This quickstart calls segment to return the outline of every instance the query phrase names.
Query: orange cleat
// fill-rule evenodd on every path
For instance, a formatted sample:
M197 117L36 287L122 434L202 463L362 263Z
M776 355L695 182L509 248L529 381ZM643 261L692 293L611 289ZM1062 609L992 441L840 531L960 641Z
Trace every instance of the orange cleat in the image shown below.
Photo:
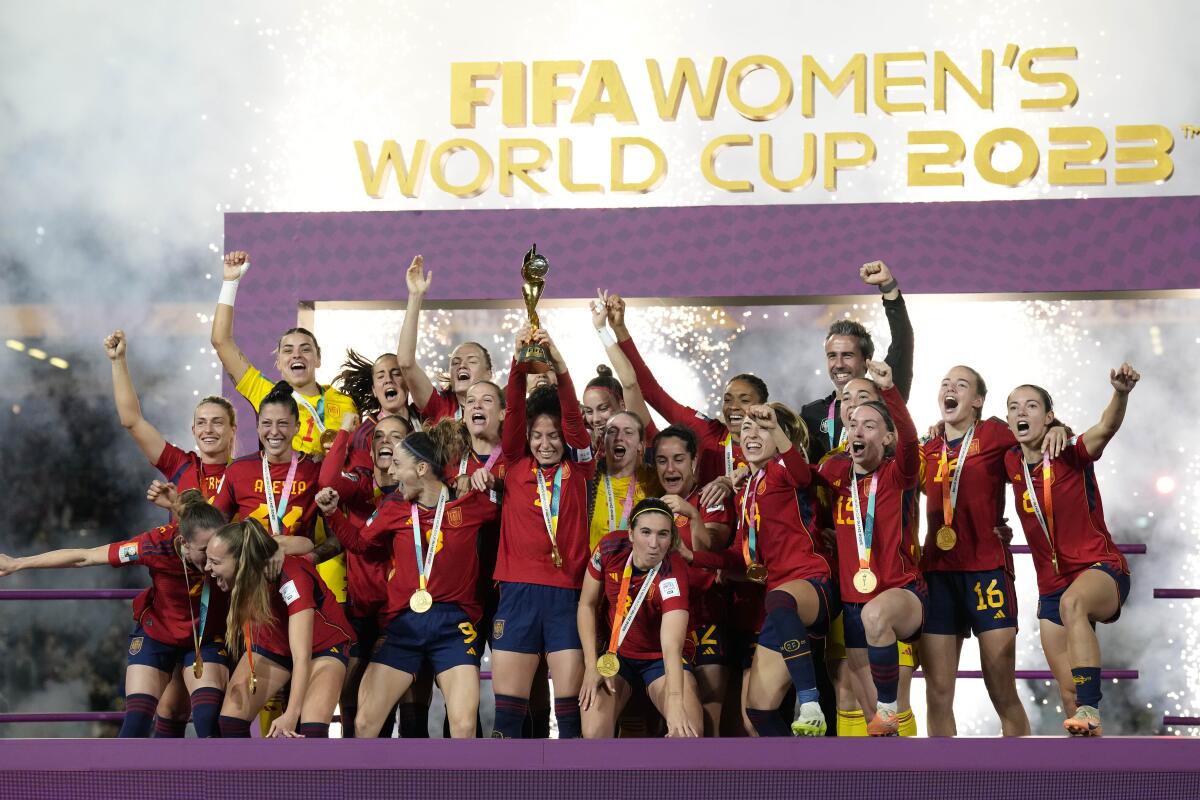
M1074 716L1065 720L1063 724L1066 731L1072 736L1091 737L1102 737L1102 726L1098 710L1090 706L1080 706Z
M867 734L872 737L899 736L899 722L897 713L883 709L879 709L872 719L867 724Z

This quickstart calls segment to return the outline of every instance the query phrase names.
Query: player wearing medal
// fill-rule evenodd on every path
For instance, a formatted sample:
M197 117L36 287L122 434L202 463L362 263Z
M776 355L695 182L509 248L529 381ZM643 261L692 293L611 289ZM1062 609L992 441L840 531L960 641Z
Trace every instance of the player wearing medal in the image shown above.
M632 687L641 684L667 723L667 737L697 737L703 732L703 714L685 650L688 627L688 566L678 551L679 535L674 523L674 511L660 499L652 498L641 501L632 512L629 531L615 531L603 537L589 561L577 612L579 637L583 644L585 673L579 696L586 738L611 738L617 717L630 698ZM606 602L607 651L597 659L597 622L602 596Z
M838 320L830 326L825 342L825 354L829 376L834 390L826 396L804 405L799 412L809 431L808 455L810 463L817 464L826 452L835 448L844 438L844 429L838 407L842 390L848 380L865 376L867 372L866 365L874 356L874 344L868 331L858 321ZM890 270L883 261L872 261L863 265L858 272L864 283L879 288L889 325L891 342L884 360L894 371L894 382L904 400L908 400L912 382L914 338L904 299Z
M997 534L1004 510L1005 475L1004 456L1017 443L1007 425L997 418L982 419L987 389L982 377L971 367L957 366L948 371L938 390L941 430L922 446L927 535L920 562L929 590L928 612L921 638L922 666L925 674L929 736L956 736L953 703L959 656L965 637L978 636L983 679L1006 736L1030 735L1030 725L1015 686L1017 606L1013 583L1013 564L1007 541Z
M381 418L395 417L403 422L407 433L419 429L418 410L410 402L402 371L394 353L385 353L371 363L351 349L333 384L351 398L362 417L361 422L354 431L350 444L348 462L350 466L372 472L375 468L372 447L374 427Z
M489 494L472 491L454 500L442 476L460 443L454 420L444 420L429 431L409 434L393 457L390 476L400 485L359 530L345 526L334 511L333 522L349 551L366 553L383 551L391 555L393 567L387 581L386 633L363 677L359 691L356 729L360 735L372 735L380 729L385 715L413 683L424 661L429 660L445 698L451 736L458 739L475 736L479 696L479 662L484 643L475 630L482 610L476 592L479 565L476 545L480 527L499 513Z
M148 461L180 492L198 488L206 499L215 495L230 459L237 428L233 407L225 398L213 396L203 398L194 411L192 430L196 446L196 451L185 451L169 443L155 427L143 417L139 400L130 375L127 360L127 338L123 331L117 330L104 340L105 351L111 361L114 398L120 420Z
M675 525L680 537L680 552L688 563L689 611L689 636L695 651L693 671L704 716L704 735L719 736L724 700L729 684L730 665L732 656L728 640L728 611L724 587L718 584L718 576L725 563L722 552L730 542L731 505L721 502L712 506L704 506L700 501L696 477L698 441L694 432L684 426L669 426L655 436L653 450L658 479L665 493L662 499L673 512Z
M296 451L293 447L299 416L290 386L282 382L262 400L259 410L257 428L262 452L237 459L229 465L220 490L213 499L213 504L228 516L238 515L243 519L257 519L275 535L294 535L312 539L314 519L318 511L314 498L318 490L320 467L308 454ZM328 539L313 550L313 560L318 563L339 547L336 539Z
M615 335L616 344L625 359L612 359L627 394L632 387L638 387L648 405L660 413L669 423L688 427L696 433L701 447L699 480L704 486L701 493L701 501L707 506L726 499L733 494L732 475L735 469L745 463L739 443L741 422L749 405L767 403L769 389L759 377L745 373L734 375L726 384L722 399L721 420L711 419L696 410L678 403L665 391L643 359L625 326L625 301L617 295L603 295L611 334L601 328L601 338L610 350L608 339ZM623 362L626 358L633 375L624 375Z
M746 713L760 736L787 736L790 728L778 711L790 684L795 687L800 710L789 732L805 736L823 736L828 726L821 709L809 639L810 634L823 635L828 622L833 591L831 563L825 546L814 533L815 501L810 470L801 447L793 447L793 440L802 436L803 423L795 413L783 405L755 405L748 408L739 439L752 473L734 498L739 512L736 540L740 546L747 579L766 584L765 620L758 638L749 677Z
M374 468L369 472L357 467L342 468L351 439L362 433L355 414L347 413L327 457L322 461L319 481L322 488L314 499L330 526L332 533L340 539L340 521L361 527L387 496L397 488L397 481L389 474L394 455L410 431L402 416L386 416L373 425L371 449ZM362 553L346 550L348 600L345 610L355 635L355 643L350 647L347 679L343 687L340 703L343 738L355 738L354 718L356 711L359 684L375 644L383 634L379 618L387 599L387 577L391 564L390 553L371 551ZM379 733L382 738L391 738L393 726L386 723ZM346 513L335 520L330 516L340 503Z
M292 434L292 447L297 451L320 459L332 442L343 413L356 410L351 399L331 386L321 386L316 379L316 370L321 366L321 351L313 334L305 328L293 328L284 332L277 344L275 365L281 377L289 386L298 409L298 424ZM224 281L213 318L211 344L238 391L258 411L268 396L279 391L279 384L274 384L249 362L233 338L234 303L239 282L250 266L248 253L237 251L226 255L224 261ZM340 602L345 602L345 560L338 556L335 543L326 544L324 528L319 524L313 532L318 549L317 561L321 575Z
M224 646L224 613L228 598L222 591L211 591L202 570L210 540L225 523L224 515L207 503L197 490L183 492L175 506L176 522L122 541L87 549L67 549L18 558L0 554L0 578L22 570L109 565L115 567L142 565L149 570L152 585L136 597L133 604L134 629L129 638L127 670L124 677L126 710L119 736L142 738L171 727L170 720L155 719L155 709L176 670L180 669L191 704L191 715L199 738L217 736L217 716L229 675L230 662ZM186 726L187 717L184 713L181 725Z
M646 463L644 457L645 425L634 413L622 411L611 416L605 425L603 462L590 490L589 545L593 550L600 539L611 531L628 530L629 516L635 504L646 497L661 494L654 469Z
M1109 373L1114 392L1098 423L1073 439L1057 456L1045 444L1047 429L1056 423L1051 397L1042 387L1020 385L1008 396L1008 423L1019 444L1005 454L1006 475L1013 484L1017 508L1034 560L1039 590L1038 614L1043 651L1058 684L1067 718L1063 727L1074 736L1101 736L1102 728L1099 712L1101 653L1093 624L1115 622L1130 589L1130 571L1106 527L1094 466L1123 422L1130 393L1141 377L1127 362Z
M503 457L507 465L504 474L500 545L494 577L500 586L500 601L492 628L493 684L496 700L495 737L521 738L531 685L542 653L546 656L555 691L555 709L560 738L580 737L578 698L584 668L575 612L588 556L587 485L595 469L589 435L581 417L575 389L559 352L545 330L523 327L516 335L517 352L530 341L545 347L557 376L557 386L537 389L527 400L524 394L526 365L514 360L506 390L507 409L502 428Z
M242 653L228 686L219 721L222 738L249 738L251 721L277 692L289 686L286 708L272 722L266 737L295 737L325 738L346 672L347 653L354 635L341 607L308 558L286 555L276 578L268 578L266 568L284 545L291 545L298 537L271 536L256 519L246 519L222 527L208 544L206 570L221 589L230 593L226 627L231 651Z
M869 361L867 366L885 402L870 401L856 407L850 419L846 454L833 457L819 467L820 482L832 496L847 665L865 684L867 668L878 695L874 717L868 723L869 736L897 736L899 726L897 700L899 676L897 641L914 641L920 634L927 594L911 545L919 484L920 454L916 431L887 364Z
M406 272L408 301L397 348L397 359L413 401L424 420L435 422L447 417L462 419L467 390L478 381L490 381L493 377L490 354L484 346L476 342L463 342L451 352L449 362L449 387L443 390L437 389L416 361L416 350L422 301L431 284L432 271L423 272L423 257L417 254Z

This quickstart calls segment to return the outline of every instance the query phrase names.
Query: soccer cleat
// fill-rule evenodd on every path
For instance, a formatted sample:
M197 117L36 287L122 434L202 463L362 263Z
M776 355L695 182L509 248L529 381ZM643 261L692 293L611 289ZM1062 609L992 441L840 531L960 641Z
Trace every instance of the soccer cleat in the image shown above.
M873 717L867 724L867 730L868 736L876 737L891 736L899 736L899 725L898 714L884 709L879 709Z
M1065 720L1063 724L1066 731L1072 736L1093 737L1102 737L1102 726L1098 710L1094 707L1088 706L1080 706L1074 716Z
M799 716L791 724L791 731L794 736L803 736L818 737L826 735L827 724L818 702L806 702L801 705Z

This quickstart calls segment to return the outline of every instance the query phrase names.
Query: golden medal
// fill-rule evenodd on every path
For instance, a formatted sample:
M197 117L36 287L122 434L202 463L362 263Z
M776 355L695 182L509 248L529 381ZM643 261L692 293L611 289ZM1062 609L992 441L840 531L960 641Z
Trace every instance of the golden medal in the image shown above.
M598 658L597 663L597 672L604 678L611 678L617 675L619 671L620 663L617 655L612 652L607 652Z
M875 591L879 581L873 571L868 568L861 568L855 574L852 582L856 590L863 594L869 594Z
M320 436L320 442L323 449L327 450L331 448L337 436L337 431L331 428L327 428Z
M943 551L950 551L955 547L957 540L957 536L955 530L948 525L944 525L937 531L936 538L936 544L939 549Z
M425 589L418 589L410 596L409 605L410 609L417 613L425 613L431 609L433 604L433 599L431 594Z
M204 670L202 661L197 652L197 656L193 666L193 671L194 677L198 680L202 678Z
M761 584L765 583L767 576L767 569L764 565L757 563L750 563L746 569L746 576L749 581Z
M551 557L553 563L556 568L561 568L563 563L561 555L556 544L553 545Z

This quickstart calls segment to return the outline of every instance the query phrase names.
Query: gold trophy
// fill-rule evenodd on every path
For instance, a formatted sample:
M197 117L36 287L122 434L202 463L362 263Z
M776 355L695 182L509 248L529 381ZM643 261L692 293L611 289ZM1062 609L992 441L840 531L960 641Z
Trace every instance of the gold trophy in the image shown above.
M529 324L533 330L541 327L539 317L536 311L536 305L544 290L545 280L549 267L549 263L545 256L537 252L535 243L525 255L521 269L523 297L527 310ZM543 346L530 341L518 352L517 361L526 364L529 373L543 373L550 370L551 366L548 354Z

